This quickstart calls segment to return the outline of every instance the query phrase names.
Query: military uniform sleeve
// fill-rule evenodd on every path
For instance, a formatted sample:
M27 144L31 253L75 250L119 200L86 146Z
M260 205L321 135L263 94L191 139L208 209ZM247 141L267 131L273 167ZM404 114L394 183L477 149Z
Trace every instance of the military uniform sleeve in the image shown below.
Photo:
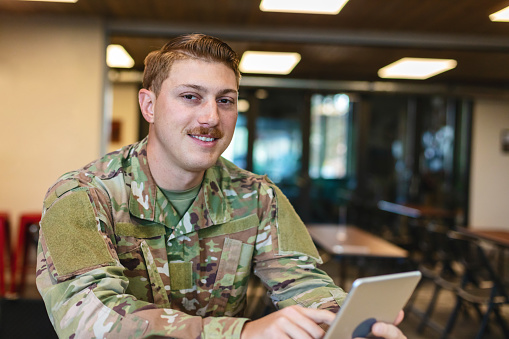
M208 317L192 316L182 312L137 299L126 292L129 283L115 250L111 218L108 214L108 200L98 188L82 187L74 180L64 180L51 189L48 193L45 200L38 248L36 281L38 289L44 301L51 321L59 337L64 338L137 338L153 337L192 338L239 338L244 322L248 319L225 317Z
M275 185L271 184L260 189L260 207L264 214L260 217L261 223L256 242L255 265L255 273L261 280L267 288L272 300L278 309L296 304L310 308L328 309L337 313L347 294L340 288L336 286L328 275L316 266L322 262L310 236L305 226L283 193Z

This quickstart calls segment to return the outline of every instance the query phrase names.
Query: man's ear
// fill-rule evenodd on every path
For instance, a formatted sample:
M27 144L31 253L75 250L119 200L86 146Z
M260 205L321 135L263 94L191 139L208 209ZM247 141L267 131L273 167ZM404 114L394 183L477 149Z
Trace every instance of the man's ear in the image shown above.
M141 89L138 95L141 112L145 120L149 123L153 123L154 121L154 110L156 98L155 93L149 90L145 89Z

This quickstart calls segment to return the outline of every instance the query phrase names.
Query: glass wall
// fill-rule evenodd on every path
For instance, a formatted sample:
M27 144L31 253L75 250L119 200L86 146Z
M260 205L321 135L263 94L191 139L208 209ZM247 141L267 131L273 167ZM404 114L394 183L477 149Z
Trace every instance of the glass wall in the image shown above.
M247 117L245 113L239 112L234 135L231 142L229 146L222 155L225 158L229 160L238 166L242 168L246 168L247 164L248 137L249 134L247 124Z
M311 124L310 147L310 157L309 176L313 179L340 179L345 177L347 173L347 166L348 114L350 106L350 100L347 94L324 95L318 94L314 94L311 98Z

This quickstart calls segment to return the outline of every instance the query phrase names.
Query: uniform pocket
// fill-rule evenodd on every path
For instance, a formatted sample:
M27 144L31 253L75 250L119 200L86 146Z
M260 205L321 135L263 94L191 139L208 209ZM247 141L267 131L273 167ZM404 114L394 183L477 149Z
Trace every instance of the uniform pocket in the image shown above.
M147 267L141 246L141 242L122 253L118 253L118 255L120 262L124 268L124 275L128 278L129 284L126 290L126 293L133 295L138 299L153 303L154 299L152 291L150 278L148 272Z
M242 248L242 241L228 238L225 238L223 248L217 273L207 312L208 315L219 316L223 315L234 284L235 276L240 259Z
M208 315L219 316L225 315L232 316L239 312L243 308L246 296L246 292L249 278L253 251L253 245L245 244L238 240L229 238L225 238L222 252L215 282L207 312Z
M229 316L233 316L242 310L243 310L246 302L246 295L248 286L248 282L251 274L251 264L254 247L255 246L243 243L242 246L239 260L229 298L225 310L225 315Z
M119 260L125 269L124 274L129 280L127 292L139 299L154 303L163 307L170 307L168 294L170 289L169 270L167 256L165 246L164 236L158 236L148 239L141 239L131 236L121 235L117 234L117 248Z
M152 292L155 304L160 305L164 307L170 307L170 304L168 296L165 285L162 279L162 275L169 276L169 270L167 261L162 268L157 265L153 255L149 246L146 240L141 241L141 249L144 256L147 267L148 275L150 279Z

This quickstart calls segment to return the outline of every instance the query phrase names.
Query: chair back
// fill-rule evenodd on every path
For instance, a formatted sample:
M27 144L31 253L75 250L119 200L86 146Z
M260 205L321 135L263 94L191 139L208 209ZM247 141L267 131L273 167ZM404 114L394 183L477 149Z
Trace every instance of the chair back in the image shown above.
M441 274L447 276L458 276L462 270L462 269L458 267L462 265L457 262L458 258L455 256L454 251L452 247L451 240L448 236L449 227L439 224L432 223L427 227L428 237L430 242L433 243L433 249L436 260L440 263L441 267Z
M482 246L482 242L476 237L455 231L451 231L447 234L451 242L452 250L457 260L463 265L465 272L461 286L464 287L470 284L478 288L482 288L488 286L492 288L494 295L502 296L509 301L505 288L501 281L500 277L493 267L491 262Z

